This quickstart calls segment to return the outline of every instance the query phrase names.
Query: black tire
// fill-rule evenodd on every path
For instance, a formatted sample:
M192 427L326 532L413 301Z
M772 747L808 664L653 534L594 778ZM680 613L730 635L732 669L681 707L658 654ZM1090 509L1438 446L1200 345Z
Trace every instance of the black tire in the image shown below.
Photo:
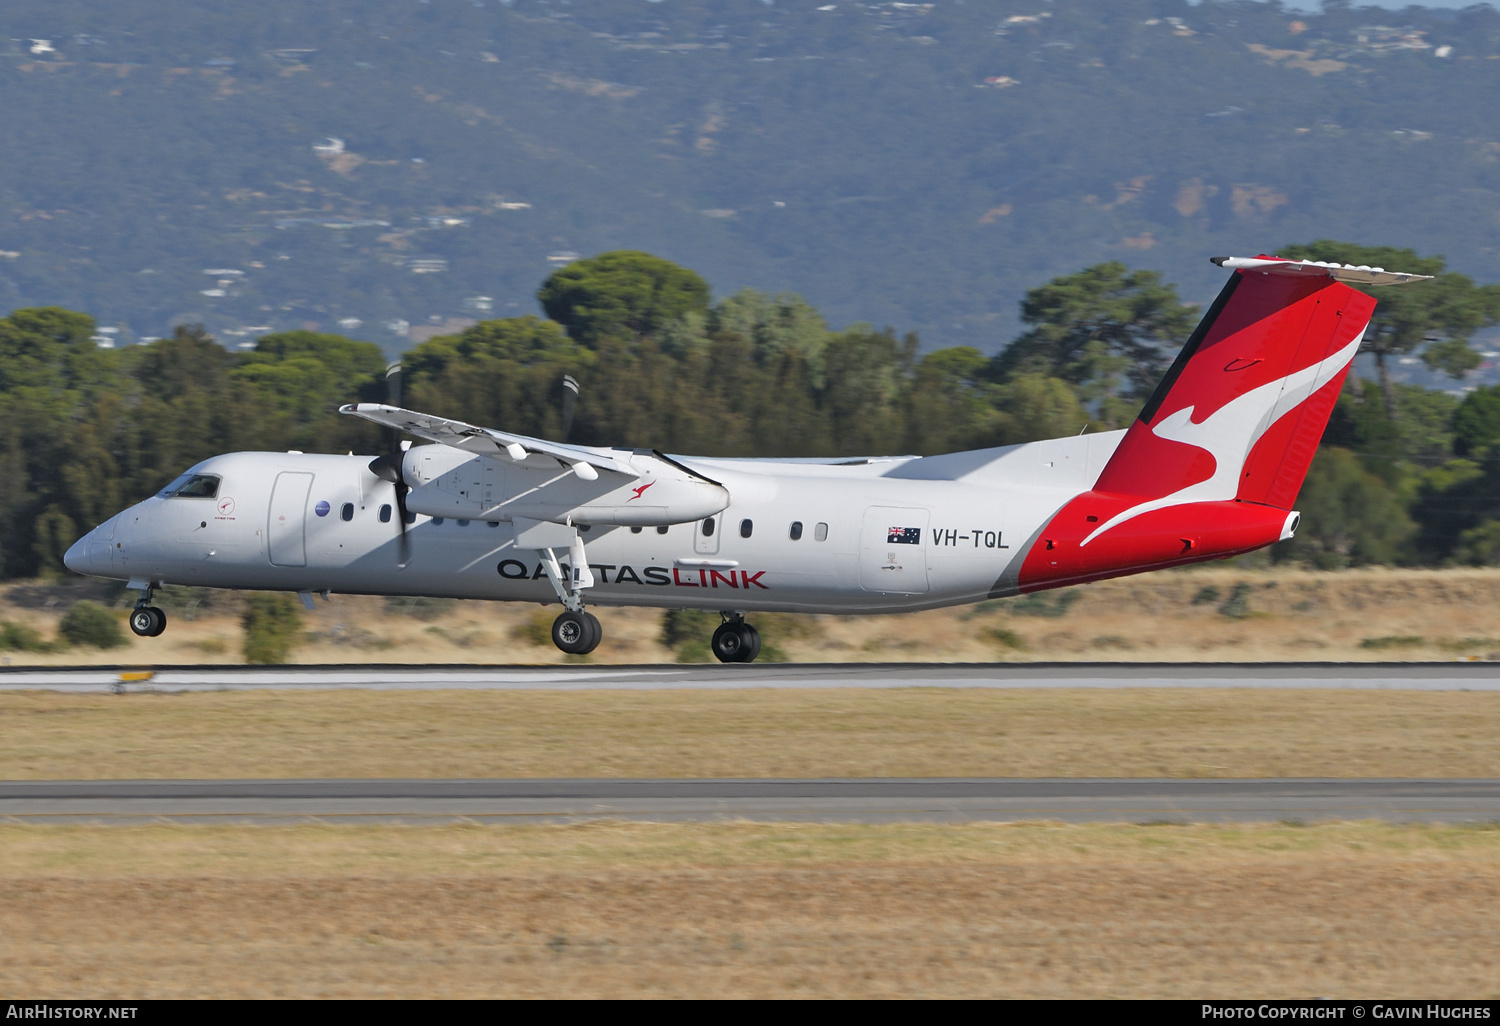
M157 637L165 630L166 622L166 616L158 607L138 606L133 609L129 619L129 625L132 632L141 637Z
M591 639L587 647L582 651L586 654L596 649L603 639L603 631L602 626L598 618L591 613L585 611L583 614L590 626L591 630Z
M559 615L552 626L552 638L557 648L566 653L573 654L584 654L592 650L598 643L595 626L591 623L589 614L568 610Z
M759 651L758 633L742 622L726 622L715 630L711 642L711 648L715 656L722 662L749 662Z
M761 648L761 640L758 630L747 623L741 623L741 631L747 640L745 654L740 661L747 663L753 662L757 658Z

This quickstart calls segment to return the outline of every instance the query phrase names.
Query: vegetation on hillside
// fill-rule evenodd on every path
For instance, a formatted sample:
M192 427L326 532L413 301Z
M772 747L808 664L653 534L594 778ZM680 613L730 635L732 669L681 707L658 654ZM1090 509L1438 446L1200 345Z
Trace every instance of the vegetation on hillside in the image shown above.
M1442 254L1482 280L1500 280L1495 211L1500 208L1499 13L1489 4L1454 10L1378 10L1337 2L1316 13L1239 0L1058 0L1048 3L759 3L748 0L263 0L255 4L186 4L169 0L6 0L0 21L0 309L55 305L89 312L124 337L168 335L176 323L201 323L231 346L272 330L339 330L399 352L409 341L387 324L526 313L548 262L623 248L649 250L695 270L725 296L745 285L804 294L836 328L861 320L918 331L929 346L970 345L989 355L1015 334L1021 296L1053 277L1106 261L1167 270L1189 300L1207 302L1219 277L1206 256L1259 252L1280 240L1336 237Z

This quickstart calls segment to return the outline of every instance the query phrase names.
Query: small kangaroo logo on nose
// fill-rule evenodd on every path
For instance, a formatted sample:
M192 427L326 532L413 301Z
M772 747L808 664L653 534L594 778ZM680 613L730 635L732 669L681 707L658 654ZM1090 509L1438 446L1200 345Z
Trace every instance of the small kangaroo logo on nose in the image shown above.
M632 489L634 495L626 501L633 501L640 498L644 492L646 490L656 483L652 481L638 487Z

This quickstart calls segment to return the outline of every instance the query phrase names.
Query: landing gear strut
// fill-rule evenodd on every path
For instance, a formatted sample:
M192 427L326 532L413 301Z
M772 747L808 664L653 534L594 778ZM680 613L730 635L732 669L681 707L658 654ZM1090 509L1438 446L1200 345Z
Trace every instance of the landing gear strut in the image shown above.
M129 618L129 626L133 633L142 637L155 637L161 635L165 629L167 621L166 614L159 608L149 604L154 592L154 587L149 583L141 588L138 600Z
M588 654L602 642L603 632L599 619L584 609L583 591L595 584L583 544L575 526L517 520L517 547L532 547L537 551L547 578L564 609L552 626L552 639L557 648L568 654ZM566 548L570 564L565 574L556 553L558 548Z
M732 612L721 613L725 621L715 630L711 642L712 652L722 662L752 662L759 653L761 645L759 633L754 627L744 621L743 614Z

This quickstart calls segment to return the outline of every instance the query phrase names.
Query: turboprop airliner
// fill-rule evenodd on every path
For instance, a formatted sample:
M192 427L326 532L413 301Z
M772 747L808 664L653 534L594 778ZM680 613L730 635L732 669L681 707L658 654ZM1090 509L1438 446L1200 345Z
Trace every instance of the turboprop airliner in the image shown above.
M243 451L209 458L84 536L65 555L66 566L79 573L123 580L140 595L129 621L138 636L160 636L167 620L151 597L164 584L297 592L311 609L315 593L424 596L560 603L552 640L565 653L587 653L599 645L603 631L586 604L693 608L721 612L711 649L724 662L751 662L761 646L747 611L858 613L900 612L967 603L1242 554L1293 536L1300 521L1295 499L1375 307L1375 300L1350 286L1397 285L1427 277L1369 267L1263 257L1213 259L1231 276L1133 423L1127 429L942 455L813 459L726 459L558 443L381 404L346 405L341 410L424 441L377 457Z

